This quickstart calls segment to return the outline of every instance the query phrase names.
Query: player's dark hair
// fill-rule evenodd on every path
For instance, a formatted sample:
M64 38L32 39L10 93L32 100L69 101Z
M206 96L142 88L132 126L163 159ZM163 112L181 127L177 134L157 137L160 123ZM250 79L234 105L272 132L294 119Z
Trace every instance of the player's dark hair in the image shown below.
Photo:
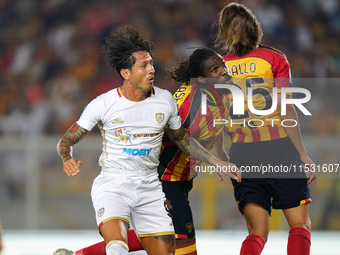
M108 58L109 63L112 68L116 70L120 76L120 69L127 69L131 70L136 60L135 59L132 54L139 51L146 51L153 57L154 44L149 40L145 39L140 32L136 29L130 26L124 26L112 32L106 39L107 44L103 46L103 49L106 54Z
M177 82L189 82L191 78L196 78L199 76L205 77L204 70L204 64L209 58L213 56L218 55L218 53L211 49L206 47L200 47L196 49L195 49L188 59L184 59L179 61L176 66L171 69L172 70L166 69L169 75L168 78L172 79Z
M241 4L235 3L230 3L222 9L222 10L219 14L218 19L213 26L217 26L217 32L215 38L215 47L220 47L223 49L227 49L231 52L239 56L245 55L257 49L258 46L262 38L263 34L261 27L259 22L250 9L245 6Z

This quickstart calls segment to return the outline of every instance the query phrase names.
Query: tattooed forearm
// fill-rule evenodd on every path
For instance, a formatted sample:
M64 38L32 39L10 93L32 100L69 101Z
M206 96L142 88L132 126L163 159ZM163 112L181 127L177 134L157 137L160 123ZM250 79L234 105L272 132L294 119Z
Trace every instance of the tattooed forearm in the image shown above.
M71 158L71 147L72 147L69 140L68 140L63 137L58 141L57 148L58 156L61 162L63 163L69 159Z
M212 155L200 144L193 138L190 138L190 135L186 132L184 128L180 128L179 130L169 130L167 129L166 131L173 143L185 153L196 159L200 160L204 162L212 164L211 163Z
M58 156L62 163L63 163L72 158L71 154L72 146L82 140L86 135L88 131L76 124L74 124L65 134L60 140L58 143L57 148Z
M160 240L164 242L169 245L170 245L170 247L174 246L175 242L175 236L173 235L162 235L160 236L155 236L156 241L157 240Z

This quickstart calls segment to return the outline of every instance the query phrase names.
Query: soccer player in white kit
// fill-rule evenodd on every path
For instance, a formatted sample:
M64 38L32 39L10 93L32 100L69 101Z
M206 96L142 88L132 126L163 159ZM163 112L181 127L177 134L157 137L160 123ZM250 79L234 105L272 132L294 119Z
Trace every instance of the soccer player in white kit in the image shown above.
M174 231L171 219L166 207L165 197L157 173L158 160L164 129L167 128L167 132L172 141L184 152L209 164L223 166L237 171L223 173L237 180L241 180L240 171L233 164L219 160L206 151L198 142L191 138L181 125L181 120L174 99L168 91L153 86L155 71L153 65L153 44L142 37L138 30L130 27L123 27L112 33L108 38L105 48L111 67L115 69L123 79L123 86L112 90L97 97L87 105L80 118L65 134L60 140L57 146L58 155L63 163L63 171L70 176L76 176L80 170L81 161L73 158L71 154L72 146L82 140L94 126L98 125L103 138L102 153L99 160L101 172L94 181L92 188L91 195L99 230L105 241L107 254L128 254L127 233L131 221L147 253L153 255L173 254L175 249Z

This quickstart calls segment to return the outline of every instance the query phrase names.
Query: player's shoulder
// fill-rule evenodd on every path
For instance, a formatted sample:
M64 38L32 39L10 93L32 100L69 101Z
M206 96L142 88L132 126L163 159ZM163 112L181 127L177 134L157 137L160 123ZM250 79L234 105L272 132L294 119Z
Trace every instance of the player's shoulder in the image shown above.
M98 96L92 100L92 103L96 103L95 104L104 106L105 105L109 105L113 103L117 102L117 100L120 96L118 89L116 88L117 89L113 89Z
M119 98L121 95L118 89L119 88L115 88L115 89L110 90L96 97L99 99L103 99L104 100L108 98Z
M174 98L178 98L187 97L190 93L192 88L192 84L191 86L190 82L185 82L180 86L179 86L177 90L176 90L174 94Z
M152 94L154 94L154 96L159 97L159 98L167 100L169 102L173 100L173 96L172 95L168 90L164 89L154 86L153 89Z
M245 55L240 57L233 53L227 52L223 55L224 60L226 61L239 59L244 58L260 58L268 60L271 62L270 60L279 58L280 59L287 59L285 54L281 51L273 47L267 45L261 44L260 43L258 47L256 50L249 53Z
M222 56L225 61L226 61L238 58L239 57L235 54L228 51L224 53L223 52Z
M258 51L262 51L265 54L271 54L276 56L280 56L284 58L286 58L286 55L281 51L273 47L267 45L261 44L260 44L258 48Z

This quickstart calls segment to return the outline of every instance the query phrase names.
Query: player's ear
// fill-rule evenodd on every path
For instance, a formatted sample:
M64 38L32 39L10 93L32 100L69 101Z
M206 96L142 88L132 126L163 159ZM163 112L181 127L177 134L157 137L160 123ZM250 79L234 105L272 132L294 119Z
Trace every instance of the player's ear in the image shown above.
M198 82L202 83L206 83L205 78L201 76L198 76L197 79Z
M120 72L121 76L125 79L123 80L129 80L130 79L131 71L128 69L121 69Z

